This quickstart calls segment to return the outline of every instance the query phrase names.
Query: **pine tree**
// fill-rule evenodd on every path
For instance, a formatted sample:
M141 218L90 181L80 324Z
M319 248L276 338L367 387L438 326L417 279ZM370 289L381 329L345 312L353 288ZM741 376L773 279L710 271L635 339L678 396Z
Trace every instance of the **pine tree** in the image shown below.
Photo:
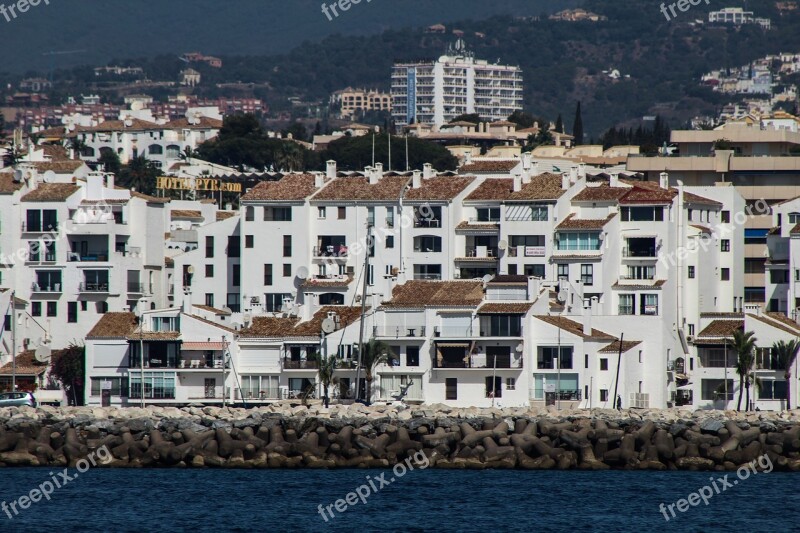
M581 102L579 101L577 105L573 127L574 144L577 146L582 144L584 136L583 126L581 110Z
M559 114L555 125L555 131L559 133L564 133L564 127L562 118L561 114Z

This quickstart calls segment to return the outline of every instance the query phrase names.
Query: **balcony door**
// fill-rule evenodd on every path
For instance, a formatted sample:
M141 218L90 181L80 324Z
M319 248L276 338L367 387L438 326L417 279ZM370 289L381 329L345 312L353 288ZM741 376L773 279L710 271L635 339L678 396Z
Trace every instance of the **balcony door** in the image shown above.
M204 386L205 392L205 399L211 399L215 398L216 378L205 378L205 382Z

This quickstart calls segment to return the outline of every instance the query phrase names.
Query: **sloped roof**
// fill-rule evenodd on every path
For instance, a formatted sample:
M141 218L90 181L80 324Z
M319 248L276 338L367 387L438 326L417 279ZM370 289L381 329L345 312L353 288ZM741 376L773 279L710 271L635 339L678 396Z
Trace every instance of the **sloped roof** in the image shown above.
M560 223L556 228L558 230L587 229L600 230L612 219L616 216L616 212L608 215L605 219L581 219L575 218L575 214L571 214Z
M192 307L199 309L218 315L223 316L227 316L231 314L231 312L227 311L221 309L206 305L192 304Z
M342 328L358 321L361 315L361 307L324 306L315 313L311 320L303 322L296 318L255 317L250 327L243 329L238 333L244 338L318 337L322 330L322 323L327 317L329 312L334 312L338 314Z
M171 219L187 219L185 218L196 219L203 218L200 211L192 210L172 210L171 213Z
M494 303L488 303L481 306L478 310L478 314L525 314L530 310L534 302L500 303L498 301Z
M236 216L236 213L228 211L217 211L216 215L216 219L219 223L219 221L223 221L233 217Z
M23 187L23 182L14 182L13 177L13 172L0 172L0 195L9 195L19 190Z
M55 161L34 162L30 163L40 173L51 171L57 174L69 174L73 173L86 164L82 161L76 160L57 160Z
M620 349L620 340L615 340L615 341L599 350L598 353L619 353ZM622 341L622 352L624 353L637 346L641 344L641 341Z
M605 202L607 201L614 202L618 201L631 191L630 187L611 187L606 184L594 187L586 187L571 199L574 202Z
M137 320L134 313L126 312L110 312L103 315L86 336L87 339L96 338L126 338L133 333L137 326Z
M475 307L481 304L483 300L483 285L482 281L471 280L467 281L433 281L413 280L393 288L391 300L385 302L381 305L386 308L408 308L464 306Z
M744 328L744 320L714 320L698 334L695 342L704 338L707 340L713 338L721 340L727 338L732 338L735 331Z
M422 180L420 188L416 189L412 188L407 191L403 200L414 201L448 201L453 199L471 184L476 178L469 176L450 176L448 177L438 177Z
M583 333L583 325L566 317L545 315L536 315L536 318L553 326L558 327L582 338L589 339L587 338L613 341L617 340L616 337L602 331L592 328L590 336Z
M464 165L459 168L459 173L505 173L509 172L517 166L521 161L516 159L514 160L475 160L470 163ZM473 126L475 124L469 124Z
M367 177L343 177L334 179L314 196L312 200L329 201L335 200L350 201L384 201L397 200L410 180L408 177L396 176L384 176L374 184L370 184Z
M24 202L55 202L64 201L80 190L77 185L66 183L42 183L37 186L37 188L24 195L21 200Z
M513 192L513 178L499 178L497 179L487 179L481 184L464 199L467 201L494 200L500 201L508 199Z
M169 122L161 127L163 129L221 129L224 121L204 116L200 116L197 123L193 124L189 122L188 118L184 117Z
M11 361L0 367L0 375L13 375L15 366L16 376L38 376L46 372L48 364L44 363L40 363L35 360L34 351L29 350L15 356L15 363Z
M557 174L549 173L545 173L540 175L532 177L530 182L523 185L520 191L513 192L508 199L510 201L546 200L550 200L554 201L560 198L566 192L562 187L562 176Z
M277 181L262 181L240 198L242 202L253 201L300 201L309 197L317 191L315 184L315 177L310 174L287 174Z

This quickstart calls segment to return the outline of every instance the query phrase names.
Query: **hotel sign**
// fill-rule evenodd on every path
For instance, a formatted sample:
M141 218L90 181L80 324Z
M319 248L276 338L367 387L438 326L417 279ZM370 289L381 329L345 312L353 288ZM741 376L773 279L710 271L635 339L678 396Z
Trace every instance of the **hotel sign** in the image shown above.
M241 183L232 183L213 178L185 178L163 177L157 177L156 189L170 190L218 191L239 193L243 192Z

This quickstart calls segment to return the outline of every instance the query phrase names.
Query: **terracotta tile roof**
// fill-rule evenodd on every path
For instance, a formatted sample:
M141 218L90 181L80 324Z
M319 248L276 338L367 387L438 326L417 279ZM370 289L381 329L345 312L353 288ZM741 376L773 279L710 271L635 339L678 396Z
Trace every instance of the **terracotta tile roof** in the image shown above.
M592 332L591 335L585 335L583 331L583 325L566 317L543 315L536 315L536 318L553 326L558 327L582 338L600 339L612 341L617 340L615 337L599 330L592 328Z
M58 202L65 201L79 190L78 186L67 183L43 183L38 185L36 189L26 194L22 198L22 202Z
M619 353L620 349L620 341L616 340L610 344L600 349L597 353ZM624 353L637 346L641 344L641 341L622 341L622 352Z
M507 173L519 165L520 161L518 160L477 160L459 167L459 173Z
M371 185L367 177L344 177L334 179L313 197L313 201L331 201L335 200L350 201L389 201L398 199L410 181L409 177L382 177L376 184Z
M723 318L744 319L744 313L738 312L703 312L699 314L701 318Z
M313 289L314 288L341 287L348 287L353 281L352 275L347 277L338 279L307 279L300 287Z
M87 339L98 338L126 338L133 333L137 326L137 320L134 313L126 312L110 312L103 315L86 336Z
M513 192L513 179L505 178L487 179L481 184L464 199L468 201L494 200L501 201L510 198Z
M29 163L36 168L39 173L43 173L51 170L57 174L71 174L86 164L82 161L74 160L57 160L59 161L37 162Z
M217 315L228 316L232 314L228 311L227 311L210 306L196 304L192 304L192 307L213 313Z
M787 317L778 313L770 312L763 315L748 314L748 317L752 318L775 328L780 329L795 336L800 336L800 325L799 325Z
M712 200L706 198L689 192L684 191L684 202L687 203L708 205L717 206L722 206L723 204L719 202Z
M586 187L571 199L574 202L617 202L632 190L628 187L611 187L605 184L595 187Z
M728 338L732 338L735 331L744 328L744 320L714 320L696 336L699 338L717 338L721 339Z
M64 160L69 160L69 155L68 150L63 146L59 145L47 144L35 146L34 150L41 150L45 156L50 158L52 162L53 161Z
M457 225L455 229L458 231L480 231L491 232L495 233L499 230L500 226L498 223L471 223L468 221L463 221Z
M107 205L123 205L128 203L130 199L111 199L93 200L89 200L83 199L80 205L84 206Z
M150 203L158 203L165 204L170 202L170 198L162 198L156 197L149 195L136 191L131 190L130 193L132 198L138 198Z
M633 186L628 193L618 201L621 205L658 204L671 204L677 193L673 190L669 190L657 188L646 188L638 186Z
M571 214L560 223L556 228L558 230L570 230L574 229L579 230L585 229L600 230L612 219L616 216L616 212L608 215L605 219L577 219L574 214Z
M265 181L261 182L242 196L241 201L245 202L250 201L298 201L303 200L309 197L317 191L315 187L315 177L310 174L287 174L277 181Z
M796 234L800 233L800 223L798 223L790 230L790 234Z
M438 177L422 180L420 188L417 189L411 188L406 193L403 199L411 202L418 201L448 201L453 199L471 184L476 178L469 176L453 176L451 177Z
M197 218L203 219L202 215L200 211L192 210L172 210L171 213L171 219L180 219L184 218L199 219Z
M217 211L216 216L216 220L219 221L217 222L226 220L236 216L237 213L228 211Z
M141 333L137 330L126 337L130 341L136 341L140 340L145 341L168 341L177 340L181 337L181 332L145 332Z
M483 302L483 281L430 281L414 280L394 287L391 300L383 303L384 308L408 308L461 306L476 307Z
M189 122L188 118L181 118L171 121L159 128L164 129L220 129L223 125L223 121L204 116L200 116L198 121L195 125Z
M490 285L501 284L507 285L510 284L516 285L520 284L527 285L528 281L528 277L524 275L504 275L500 274L493 277L489 282Z
M516 303L489 303L485 304L478 309L478 314L526 314L534 304L531 302L518 302Z
M694 228L699 230L704 233L711 234L712 230L709 228L705 226L694 224L690 224L690 226Z
M625 284L615 283L612 287L613 290L660 290L662 286L666 283L666 280L657 280L652 284Z
M13 177L13 173L9 172L0 172L0 195L9 195L14 193L22 188L23 184L22 182L14 182Z
M82 131L89 132L106 132L129 131L154 131L163 130L165 126L139 119L130 119L131 122L131 126L127 126L123 120L113 120L105 121L95 126L81 128Z
M562 176L557 174L545 173L540 175L532 177L530 182L523 185L520 191L512 193L508 200L513 201L544 200L550 200L554 201L560 198L566 192L562 187Z
M339 316L341 329L358 321L361 316L361 307L324 306L317 311L310 321L302 322L296 318L255 317L251 326L238 332L242 338L314 337L318 338L321 332L322 323L327 317L329 311L336 312Z
M48 365L36 362L34 355L34 351L30 350L17 355L15 359L16 369L17 376L38 376L46 372ZM0 375L9 376L14 373L14 364L10 361L0 368Z

